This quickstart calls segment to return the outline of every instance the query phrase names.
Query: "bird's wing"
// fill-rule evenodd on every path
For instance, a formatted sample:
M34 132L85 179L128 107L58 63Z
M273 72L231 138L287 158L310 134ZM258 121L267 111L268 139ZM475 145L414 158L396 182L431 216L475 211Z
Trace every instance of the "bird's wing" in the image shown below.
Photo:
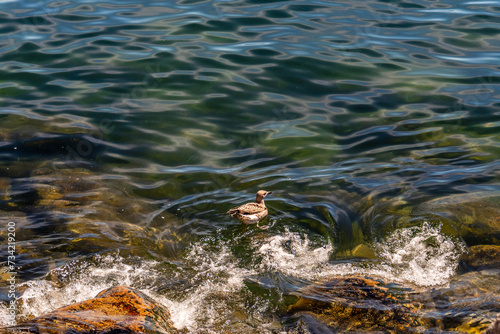
M247 203L232 210L238 210L240 213L245 214L253 214L261 212L265 209L260 205L256 203Z

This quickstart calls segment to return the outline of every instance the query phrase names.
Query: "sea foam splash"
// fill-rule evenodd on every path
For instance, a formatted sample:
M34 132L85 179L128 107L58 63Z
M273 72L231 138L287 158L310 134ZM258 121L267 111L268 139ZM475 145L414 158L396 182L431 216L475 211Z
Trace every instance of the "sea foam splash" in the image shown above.
M420 226L400 229L395 231L383 241L374 245L379 257L379 262L368 266L354 263L340 263L328 262L335 248L330 244L316 248L312 247L308 238L287 230L283 234L270 237L256 248L255 255L261 257L260 271L272 271L307 280L319 280L334 276L345 275L361 275L378 276L388 281L410 284L423 287L444 285L450 281L458 266L458 259L465 250L465 246L462 242L445 235L441 231L441 226L434 227L426 222Z
M153 296L169 308L174 326L180 330L186 330L190 333L212 333L211 329L223 327L228 320L235 321L234 310L228 304L239 304L237 293L242 289L245 277L256 273L252 270L238 267L238 260L225 244L221 245L215 249L201 243L195 243L184 260L195 273L189 280L192 286L185 289L185 295L179 301L157 295ZM243 307L242 304L234 307Z
M334 249L333 245L329 244L314 248L308 238L297 233L290 232L287 228L283 234L270 237L262 243L254 242L256 249L255 256L260 257L260 263L258 267L260 272L279 272L286 275L304 279L313 279L318 277L325 268Z
M426 222L422 226L400 229L395 231L381 243L376 245L379 255L386 266L389 267L394 280L406 282L410 282L419 286L433 286L446 284L454 274L458 266L458 261L461 254L465 252L466 246L460 241L454 240L441 232L441 226L434 227Z

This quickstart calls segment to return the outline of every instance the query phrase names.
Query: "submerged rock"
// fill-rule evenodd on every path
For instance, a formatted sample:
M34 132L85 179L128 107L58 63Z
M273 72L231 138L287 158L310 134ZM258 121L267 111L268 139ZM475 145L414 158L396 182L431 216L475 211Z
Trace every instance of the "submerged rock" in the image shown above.
M327 281L310 285L294 293L300 297L288 310L287 318L294 323L296 328L305 328L311 333L432 333L437 332L482 334L488 327L493 328L500 325L490 324L492 315L498 312L500 289L498 270L487 270L482 272L471 272L454 277L448 285L431 289L419 287L407 288L397 284L387 284L379 279L355 276L344 276L331 278Z
M487 328L496 314L500 311L500 269L489 269L487 270L475 271L469 272L453 277L447 286L430 290L420 293L418 297L427 304L428 311L422 315L421 321L428 327L436 327L450 331L454 331L458 333L483 333Z
M300 299L288 309L296 316L300 316L302 320L309 323L311 318L323 324L333 331L354 331L359 332L363 330L375 331L380 330L389 330L395 332L413 332L412 328L417 329L419 325L415 315L419 308L418 303L412 303L407 297L407 290L400 288L388 288L383 282L364 277L339 277L320 284L309 286L299 293ZM318 324L314 322L313 327L318 328Z
M140 292L124 286L118 286L100 292L95 298L61 308L17 326L0 329L0 333L64 333L68 334L91 333L109 334L114 333L146 333L150 334L165 333L176 333L168 311L149 297Z
M485 244L500 245L500 192L496 191L479 192L453 195L436 198L415 206L410 201L406 201L404 197L388 198L381 198L361 215L362 231L371 231L373 240L380 240L394 231L401 228L415 226L424 222L430 222L442 225L442 232L448 235L461 238L469 246ZM368 202L369 198L362 200Z
M468 253L464 254L461 259L461 266L469 270L497 269L500 269L500 246L494 245L477 245L469 248Z
M433 200L426 203L413 212L413 214L425 216L434 215L439 216L442 221L450 223L458 233L469 245L482 244L500 244L500 192L479 192L448 196Z

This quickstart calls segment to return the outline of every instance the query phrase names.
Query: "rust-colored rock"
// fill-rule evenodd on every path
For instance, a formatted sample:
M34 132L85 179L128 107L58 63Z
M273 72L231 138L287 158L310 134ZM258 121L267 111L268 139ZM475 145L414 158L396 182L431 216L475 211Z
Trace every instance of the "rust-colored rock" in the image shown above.
M79 303L60 308L43 316L35 318L23 324L8 328L0 329L0 333L42 333L53 334L57 333L74 334L79 333L84 334L139 333L155 334L160 333L176 333L170 318L168 310L157 303L149 297L140 292L124 286L118 286L100 292L95 298Z

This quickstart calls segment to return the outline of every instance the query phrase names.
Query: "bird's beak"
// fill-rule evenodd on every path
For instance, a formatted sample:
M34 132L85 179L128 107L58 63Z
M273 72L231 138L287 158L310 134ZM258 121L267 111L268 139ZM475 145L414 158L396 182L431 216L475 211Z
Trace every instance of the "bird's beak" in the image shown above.
M273 193L271 192L273 191L270 191L266 193L266 196Z

